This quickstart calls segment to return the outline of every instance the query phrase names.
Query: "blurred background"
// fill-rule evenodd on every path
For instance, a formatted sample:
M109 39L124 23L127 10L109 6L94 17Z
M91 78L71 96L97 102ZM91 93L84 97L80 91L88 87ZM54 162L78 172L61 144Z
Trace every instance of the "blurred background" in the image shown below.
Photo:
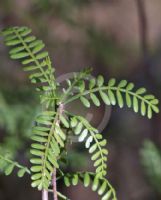
M49 52L55 68L57 77L66 73L79 71L85 67L93 67L93 75L103 74L107 82L109 78L115 77L119 80L126 79L135 83L137 87L146 87L150 93L155 94L157 98L161 99L161 22L161 0L63 0L0 0L0 29L5 27L19 25L28 26L32 28L35 35L39 38L43 39ZM115 108L109 108L110 121L108 116L106 126L103 132L108 141L107 149L109 149L108 164L108 178L116 189L119 200L161 200L161 130L160 115L155 115L151 121L134 113L126 108L122 109ZM8 52L3 43L2 38L0 38L0 146L0 154L7 154L23 164L30 165L28 161L32 121L40 109L35 91L30 84L25 73L21 69L21 65L17 62L13 61L9 59ZM9 200L13 199L20 200L33 200L40 199L41 194L30 187L30 177L27 176L21 179L14 175L6 177L2 173L0 176L0 200ZM90 159L81 145L74 144L68 156L69 163L66 171L84 170L85 169L92 170ZM80 186L66 189L60 181L59 188L63 193L68 195L72 199L98 199L95 193ZM104 108L92 110L93 114L92 120L94 124L99 124L104 114ZM82 111L81 104L76 109Z

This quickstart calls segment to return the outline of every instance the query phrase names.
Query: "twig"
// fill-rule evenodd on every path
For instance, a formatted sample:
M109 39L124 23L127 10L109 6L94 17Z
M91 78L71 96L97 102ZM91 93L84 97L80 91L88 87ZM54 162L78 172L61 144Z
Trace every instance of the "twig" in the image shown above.
M138 12L139 18L140 34L141 45L143 53L144 58L146 58L148 53L148 27L146 15L145 5L144 0L136 0Z
M52 181L53 189L54 200L58 200L57 188L56 177L56 168L54 168L53 177ZM59 116L62 115L64 109L64 105L62 104L60 104L58 110L58 114L59 112L58 117L56 120L56 124L59 124L60 122Z
M54 168L53 177L53 181L52 179L53 183L52 181L53 186L53 190L54 200L58 200L57 189L56 176L56 168Z
M42 191L42 200L48 200L48 191L44 189Z

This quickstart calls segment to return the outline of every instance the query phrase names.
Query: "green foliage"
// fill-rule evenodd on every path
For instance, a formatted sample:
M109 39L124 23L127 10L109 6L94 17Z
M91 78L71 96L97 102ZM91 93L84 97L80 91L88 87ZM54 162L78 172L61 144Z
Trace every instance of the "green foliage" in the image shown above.
M158 193L161 193L161 187L160 189L161 181L161 167L160 169L161 163L161 154L160 150L153 142L149 140L145 140L142 148L140 154L141 152L141 161L144 168L147 176L148 176L149 180L149 181L152 185L157 192L158 190Z
M12 27L14 28L9 28L5 30L3 30L2 35L4 36L6 45L11 47L11 49L9 53L11 58L14 59L20 59L23 66L23 70L28 72L30 73L29 78L33 84L38 84L36 83L42 84L43 82L43 88L39 87L38 90L55 90L55 83L53 74L53 70L51 66L51 62L48 55L48 52L43 50L44 46L45 46L43 42L41 40L37 40L36 37L31 35L31 29L30 29L26 27ZM46 85L44 87L44 84L48 84Z
M37 40L31 33L30 29L26 27L13 27L3 30L2 34L5 40L5 44L11 48L10 53L10 57L21 61L24 70L30 73L29 77L32 83L36 85L37 90L40 91L40 103L45 110L44 110L36 117L34 126L33 126L31 139L33 141L30 152L32 156L31 161L31 169L32 173L31 177L32 181L32 186L44 191L50 191L49 189L52 184L52 177L57 170L59 179L63 178L66 186L69 186L70 184L77 185L79 181L82 181L85 187L89 186L91 184L93 191L98 191L98 194L101 195L102 200L117 199L113 188L105 177L107 170L107 156L108 152L105 147L106 145L106 141L96 128L92 127L86 119L81 116L74 115L65 110L65 105L79 99L85 107L90 107L92 102L95 106L101 106L101 100L108 105L117 105L121 108L125 105L132 108L136 112L140 111L143 116L145 115L151 119L153 112L159 113L158 102L158 101L153 95L145 94L146 90L142 88L134 91L134 84L129 83L125 80L120 81L117 85L115 79L110 79L106 85L104 82L104 78L100 75L96 78L91 78L91 69L82 70L81 72L74 74L74 78L67 80L67 85L62 91L62 86L55 82L54 71L47 51L42 50L45 45L41 40ZM87 172L77 172L73 174L70 173L66 174L61 170L60 165L64 158L64 153L67 154L67 147L70 134L78 136L78 142L85 142L85 147L89 152L93 161L94 161L95 173ZM73 142L70 140L69 144Z
M67 173L64 177L64 184L68 187L72 185L75 186L79 184L79 180L82 184L83 182L84 187L88 187L91 186L92 190L98 193L99 196L100 194L101 200L111 200L109 199L115 200L117 199L116 196L115 192L113 188L109 182L105 178L101 178L93 173L89 172L78 172L76 173Z
M159 101L155 97L155 96L151 94L147 94L145 88L140 88L134 91L134 85L133 83L129 83L125 80L120 81L117 85L116 80L113 78L109 80L107 84L104 84L104 79L103 77L99 75L96 79L90 79L89 82L87 89L85 87L85 81L83 81L77 86L78 90L75 94L75 96L70 97L70 98L62 103L67 104L79 98L82 103L85 107L90 107L91 101L95 106L100 106L100 101L98 97L97 98L96 93L98 93L103 102L107 105L118 105L121 109L125 105L130 108L131 108L135 111L133 112L140 112L142 116L147 116L150 120L152 117L153 112L158 113L159 111L158 105Z
M1 155L0 156L0 170L4 171L5 175L7 175L7 176L11 174L13 172L14 168L18 168L18 172L17 173L18 177L23 177L25 173L26 173L30 174L30 170L26 167L23 166L18 163L13 161L8 158Z
M108 152L105 147L106 143L106 139L103 139L101 134L98 133L98 130L91 126L87 120L81 116L75 116L77 115L72 116L70 115L72 114L68 113L70 117L70 120L69 118L71 128L76 136L78 136L78 141L81 142L85 141L85 146L88 150L91 155L91 160L94 161L94 167L96 167L96 173L101 177L105 176L106 175L106 171L107 165L106 166Z
M32 165L31 171L34 173L31 177L33 181L32 186L34 187L38 187L39 190L42 190L42 188L48 189L49 188L49 184L51 180L51 174L53 173L54 167L59 168L58 162L57 162L59 154L60 154L60 150L59 146L64 147L65 134L63 132L60 128L56 123L56 119L55 112L51 112L45 111L47 112L44 112L36 118L36 126L33 127L33 134L32 139L34 142L31 146L31 154L35 157L30 160L33 166Z

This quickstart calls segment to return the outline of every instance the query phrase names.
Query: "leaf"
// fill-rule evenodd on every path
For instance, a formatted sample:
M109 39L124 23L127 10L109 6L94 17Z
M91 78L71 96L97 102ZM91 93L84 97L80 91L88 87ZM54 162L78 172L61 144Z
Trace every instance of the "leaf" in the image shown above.
M144 94L146 91L146 89L144 88L139 88L136 92L136 94L141 95L139 94Z
M152 117L152 110L149 104L147 114L148 114L148 118L151 119Z
M46 58L48 56L48 52L46 51L44 52L42 52L37 55L36 54L36 59L38 59L38 60Z
M138 112L138 100L136 96L134 96L133 99L133 106L134 112Z
M113 92L111 91L113 90L108 90L108 94L110 101L112 105L116 105L116 100Z
M116 82L117 81L113 78L109 80L108 85L110 87L114 86Z
M90 107L90 101L89 103L88 99L84 98L86 97L81 96L80 99L84 106L88 108Z
M89 186L90 182L90 177L88 173L85 173L84 178L84 186L87 187Z
M105 104L110 105L111 105L110 100L107 94L102 91L99 91L101 97Z
M74 186L78 184L79 179L77 174L75 174L72 180L72 183Z
M152 110L156 113L159 113L159 108L157 106L153 105L151 106Z
M23 52L19 52L21 53L12 54L11 57L13 59L17 59L24 58L29 56L29 53Z
M84 92L85 88L85 83L82 79L79 83L79 87L78 85L80 92L80 93Z
M90 97L95 105L98 106L100 106L100 101L99 100L95 94L91 93L90 96Z
M130 91L131 90L134 88L134 84L132 83L128 83L127 88L126 86L126 90Z
M107 200L111 197L112 193L111 189L110 191L107 192L102 198L102 200Z
M67 187L69 187L71 185L68 177L66 175L64 178L64 182Z
M90 80L89 85L89 89L91 89L95 86L96 82L97 81L93 78L91 79Z
M85 139L88 133L88 130L86 129L84 129L80 136L78 140L79 142L83 142Z
M98 191L98 194L101 195L104 193L107 187L107 183L108 182L104 181Z
M93 182L92 186L92 190L95 191L97 190L99 183L99 179L96 177L98 176L96 176Z
M74 116L71 120L71 125L72 129L74 126L75 128L77 124L77 120Z
M118 86L119 88L124 87L127 85L127 81L125 80L121 80Z
M60 119L63 125L67 128L69 128L69 124L66 118L62 115L60 115Z
M97 79L97 84L100 88L104 83L104 79L102 75L99 75Z
M26 172L26 170L27 169L23 168L19 170L18 173L18 177L23 177Z
M81 131L83 126L82 123L83 122L79 122L77 126L74 131L75 131L76 136L77 135L80 134Z
M124 104L123 101L123 99L120 91L118 89L116 93L117 96L118 104L120 108L122 108Z
M93 141L93 137L91 136L89 137L87 138L89 139L87 139L85 144L86 148L89 148L92 141Z
M132 105L131 97L130 96L128 92L126 92L126 102L128 107L130 108Z
M5 175L7 176L11 174L13 170L15 165L13 164L9 164L5 170Z
M142 99L141 106L141 113L144 117L146 113L146 108L145 103Z

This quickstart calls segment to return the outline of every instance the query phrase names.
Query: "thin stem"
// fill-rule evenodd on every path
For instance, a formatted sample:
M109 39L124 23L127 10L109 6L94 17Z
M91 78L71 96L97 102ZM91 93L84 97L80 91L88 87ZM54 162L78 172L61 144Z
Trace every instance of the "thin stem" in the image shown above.
M54 200L58 200L57 189L56 174L56 168L54 168L53 175L52 183L53 185L53 190ZM60 104L58 110L58 118L56 118L55 124L59 124L60 122L59 116L62 115L64 109L64 105L62 104Z
M58 197L59 197L64 200L71 200L69 199L64 195L61 193L57 191L57 193ZM50 189L47 191L53 193L53 190Z
M140 33L140 38L141 46L143 53L144 58L146 58L146 57L148 53L148 27L146 13L145 5L145 1L143 0L136 0L138 12Z
M57 194L61 199L68 200L68 198L59 192L57 192Z
M58 200L57 189L56 176L56 168L54 168L53 177L52 184L53 182L53 190L54 200Z
M43 191L42 189L42 200L48 200L48 191L44 189Z

